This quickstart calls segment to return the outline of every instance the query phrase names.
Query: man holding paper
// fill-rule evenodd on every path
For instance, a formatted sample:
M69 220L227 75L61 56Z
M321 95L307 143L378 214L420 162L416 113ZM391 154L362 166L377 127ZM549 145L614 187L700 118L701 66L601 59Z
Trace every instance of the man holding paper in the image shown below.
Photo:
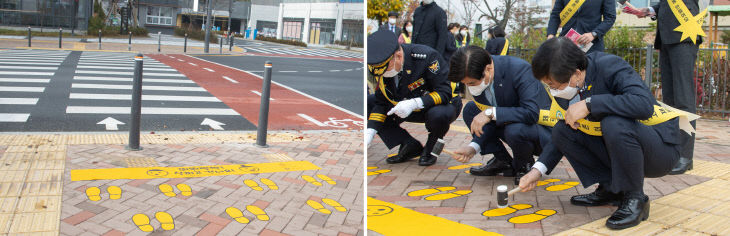
M615 22L616 16L616 6L615 0L594 0L590 1L584 0L556 0L550 15L547 29L548 39L554 37L557 33L558 28L563 28L558 36L565 36L572 29L579 34L575 42L581 45L594 44L587 51L587 53L604 50L603 36L608 32Z

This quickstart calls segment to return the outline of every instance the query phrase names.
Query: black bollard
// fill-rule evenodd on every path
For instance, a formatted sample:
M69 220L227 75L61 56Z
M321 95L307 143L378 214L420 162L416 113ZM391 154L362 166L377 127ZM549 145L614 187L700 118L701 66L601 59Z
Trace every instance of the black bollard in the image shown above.
M32 27L28 26L28 47L31 47L31 36L32 38L31 32L31 28Z
M132 33L130 30L129 34L128 43L128 51L131 51L132 39Z
M188 35L186 32L184 40L184 53L186 53L187 49L187 43Z
M59 48L62 48L62 28L59 28Z
M142 86L143 66L143 55L138 53L135 57L135 65L133 83L132 94L131 117L130 122L129 139L129 143L126 149L129 150L141 150L140 143L140 129L141 107Z
M268 147L266 143L267 134L268 118L269 106L270 90L272 71L272 64L270 61L266 61L265 64L264 78L262 88L261 97L261 101L259 114L257 132L257 140L256 145L260 147Z
M98 49L101 50L102 48L102 32L100 29L98 32Z

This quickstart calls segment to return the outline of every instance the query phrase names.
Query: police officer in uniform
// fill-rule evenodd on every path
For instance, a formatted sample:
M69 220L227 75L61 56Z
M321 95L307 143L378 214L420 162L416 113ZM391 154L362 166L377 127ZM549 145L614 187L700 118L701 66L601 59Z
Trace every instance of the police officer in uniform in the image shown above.
M436 50L441 55L443 55L445 51L448 39L447 34L450 34L447 30L447 19L445 11L434 2L434 0L423 0L421 5L414 11L413 18L414 19L413 44L420 44L428 46Z
M563 28L558 36L563 36L567 34L571 28L581 34L577 41L579 44L587 44L593 41L593 46L586 52L604 51L604 47L603 36L608 32L615 22L616 16L616 0L593 0L589 1L585 0L580 5L581 0L555 0L554 5L549 18L547 30L548 38L549 39L555 36L559 27ZM568 14L571 10L574 10L572 15Z
M368 44L377 46L368 47L368 70L375 77L377 82L375 94L368 96L368 127L365 134L367 146L377 133L389 149L400 145L398 153L387 158L386 162L391 164L404 162L416 157L420 156L418 164L422 166L434 165L437 157L431 154L434 144L447 133L451 123L458 117L462 103L459 96L454 96L451 84L446 78L449 69L441 66L445 63L440 55L430 47L414 44L398 44L396 35L389 31L379 30L368 37ZM424 123L429 133L425 147L404 129L399 126L404 121Z
M643 192L644 177L657 178L668 174L679 158L680 140L679 117L668 116L673 112L656 111L658 103L635 70L625 61L619 57L599 52L586 55L576 45L566 38L561 37L548 40L541 45L533 58L532 65L534 76L548 85L553 96L569 99L578 96L582 100L569 106L563 121L559 121L553 129L552 141L565 156L575 171L584 187L599 183L598 187L594 193L572 196L571 204L583 206L595 206L618 204L618 209L606 220L606 227L613 229L622 229L635 226L649 217L649 199ZM539 171L533 169L521 180L520 184L524 192L534 188L541 175ZM590 127L588 121L599 122L599 126ZM592 133L597 130L602 133Z
M384 24L379 27L379 30L388 30L392 32L397 35L401 35L401 30L397 25L397 21L398 13L394 11L392 11L388 13L388 19L387 23Z
M457 161L466 162L476 154L494 154L494 158L485 165L478 167L472 167L470 171L471 175L492 176L502 172L506 176L516 176L516 183L535 163L546 175L557 164L562 156L551 142L551 126L547 124L538 124L539 109L550 109L551 101L545 88L533 77L529 63L521 59L509 56L490 56L486 50L477 46L467 46L459 49L452 57L449 73L449 80L453 82L463 82L474 99L466 104L463 111L464 121L471 131L473 138L470 144L455 151ZM514 160L503 146L502 139L510 146L514 155ZM534 162L533 155L540 155L539 162Z

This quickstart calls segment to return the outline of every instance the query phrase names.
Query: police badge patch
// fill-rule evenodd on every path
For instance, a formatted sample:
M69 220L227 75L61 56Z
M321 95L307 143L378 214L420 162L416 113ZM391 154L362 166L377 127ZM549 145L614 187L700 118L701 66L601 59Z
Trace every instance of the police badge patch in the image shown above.
M438 64L438 60L434 60L429 67L428 67L431 72L435 74L439 71L440 67L439 62Z

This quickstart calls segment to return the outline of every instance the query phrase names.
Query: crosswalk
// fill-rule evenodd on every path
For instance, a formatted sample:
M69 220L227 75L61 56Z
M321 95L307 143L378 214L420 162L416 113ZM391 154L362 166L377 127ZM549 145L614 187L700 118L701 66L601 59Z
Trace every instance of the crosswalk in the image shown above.
M27 121L30 115L41 96L48 86L52 77L69 54L67 51L36 51L14 50L0 51L0 123L23 123Z
M361 53L345 51L328 49L301 48L281 47L254 47L244 46L243 48L248 52L252 52L269 54L292 55L316 56L327 57L354 58L362 58L363 54Z

